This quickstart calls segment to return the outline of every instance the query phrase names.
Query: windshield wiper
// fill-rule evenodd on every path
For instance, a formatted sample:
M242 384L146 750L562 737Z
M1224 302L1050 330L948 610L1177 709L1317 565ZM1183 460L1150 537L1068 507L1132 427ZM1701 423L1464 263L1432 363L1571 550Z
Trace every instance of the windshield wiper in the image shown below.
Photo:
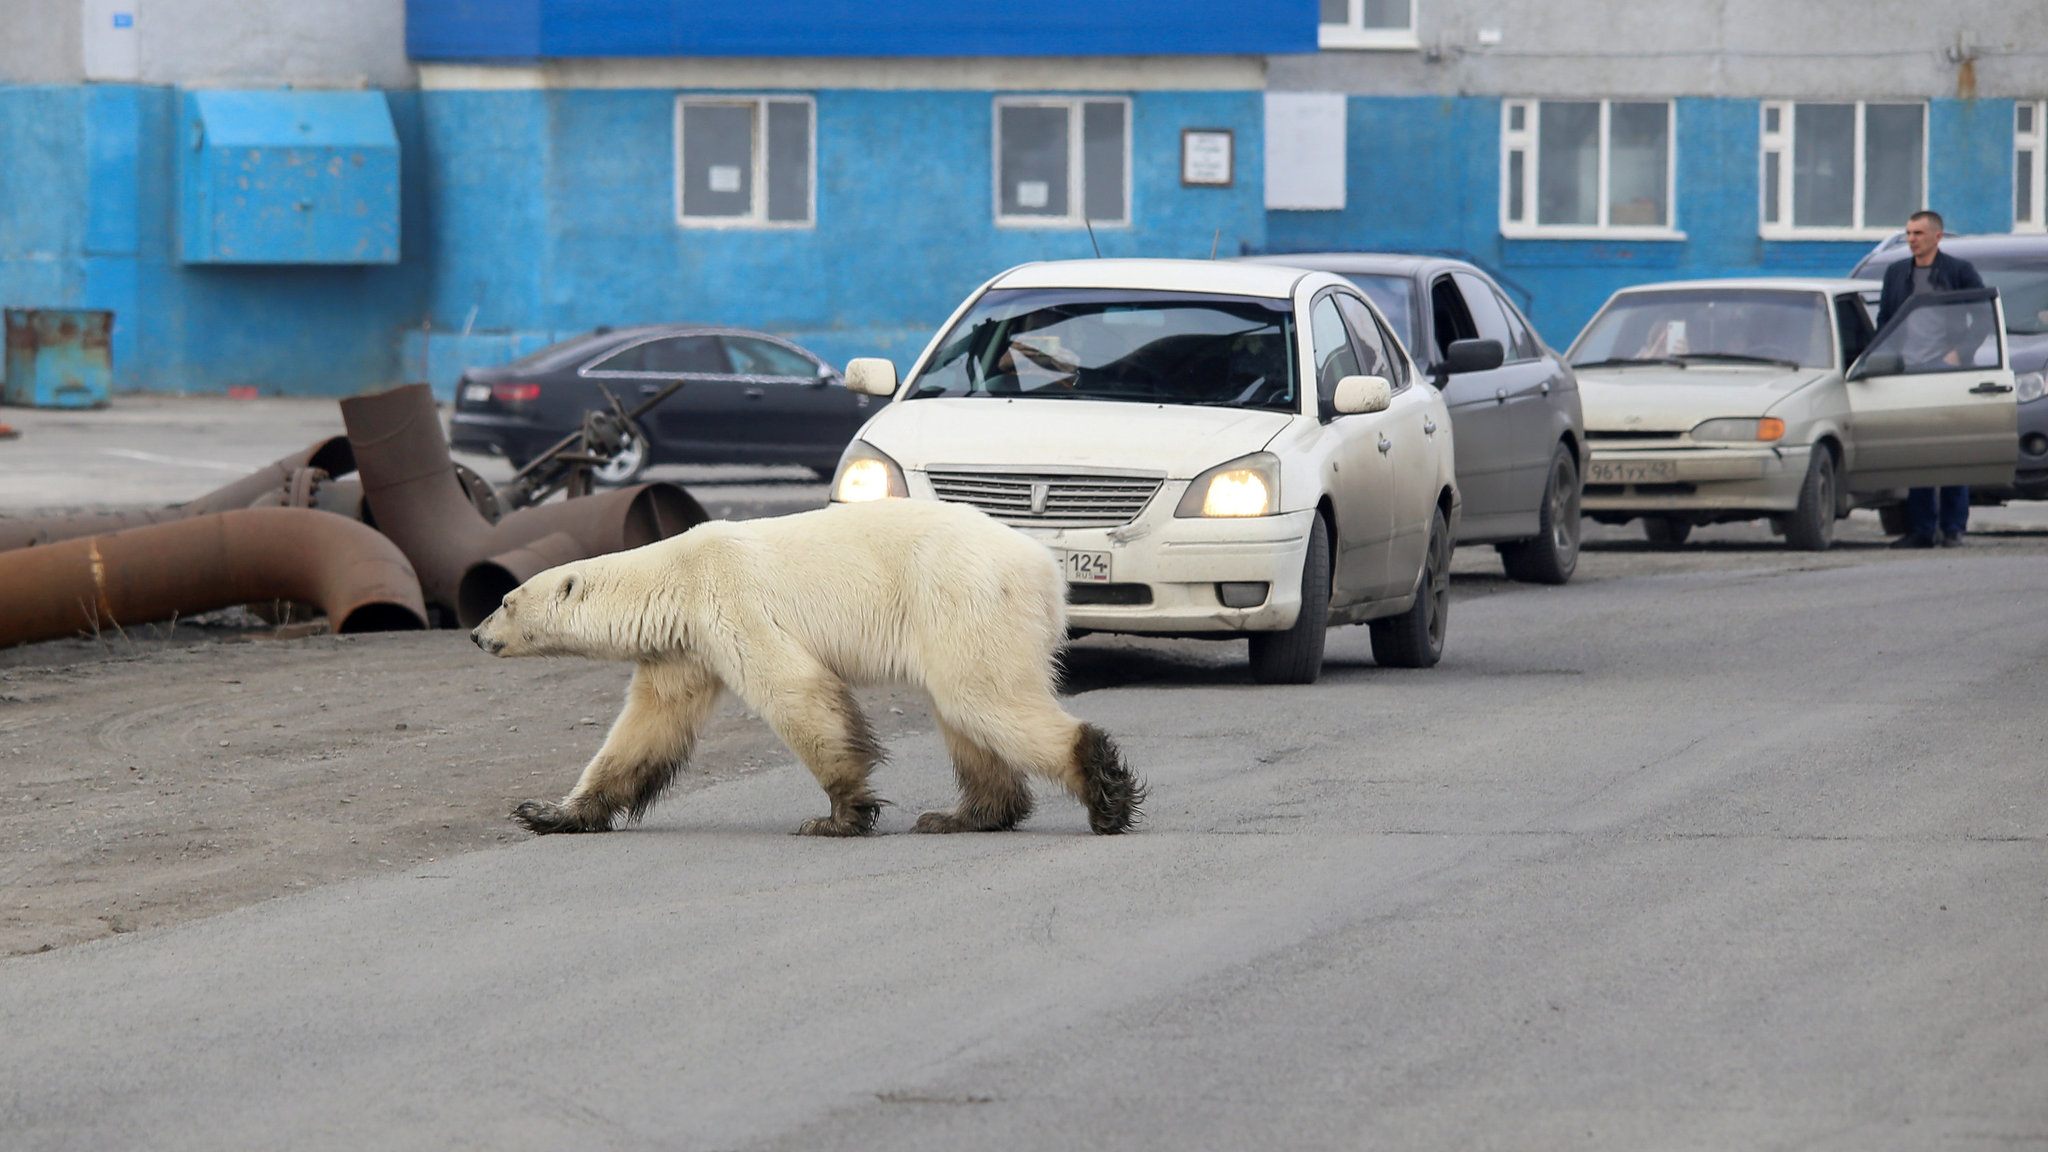
M1612 358L1589 362L1575 362L1571 366L1575 368L1585 367L1590 368L1637 365L1663 365L1684 368L1688 366L1684 361L1675 357L1650 357L1646 358Z
M1780 358L1718 352L1701 352L1699 353L1683 353L1679 356L1685 360L1707 360L1780 366L1795 369L1802 367L1797 361Z

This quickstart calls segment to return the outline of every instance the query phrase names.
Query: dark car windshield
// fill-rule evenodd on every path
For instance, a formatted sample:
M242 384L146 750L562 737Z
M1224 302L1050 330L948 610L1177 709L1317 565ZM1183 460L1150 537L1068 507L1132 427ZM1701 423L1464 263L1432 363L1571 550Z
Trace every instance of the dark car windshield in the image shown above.
M1635 362L1722 363L1758 363L1805 367L1830 367L1833 356L1825 297L1814 292L1765 289L1715 289L1632 292L1612 300L1592 321L1570 351L1574 367Z
M1355 273L1342 273L1348 280L1368 295L1394 330L1397 337L1405 347L1413 348L1410 306L1412 289L1410 280L1402 276Z
M1234 406L1293 410L1297 408L1293 314L1288 301L1234 296L1148 291L1085 289L1000 289L987 292L941 340L937 352L906 393L906 398L992 396Z
M1980 259L1973 261L1986 285L1999 290L2005 314L2006 331L2015 335L2035 335L2048 333L2048 258L2022 262Z

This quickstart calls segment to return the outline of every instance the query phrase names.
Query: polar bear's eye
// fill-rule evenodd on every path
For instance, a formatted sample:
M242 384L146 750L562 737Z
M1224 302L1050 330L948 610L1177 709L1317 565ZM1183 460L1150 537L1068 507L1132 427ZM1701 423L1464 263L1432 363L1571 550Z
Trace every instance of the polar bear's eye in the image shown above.
M572 574L565 578L558 592L557 600L566 603L574 594L577 587L577 577Z

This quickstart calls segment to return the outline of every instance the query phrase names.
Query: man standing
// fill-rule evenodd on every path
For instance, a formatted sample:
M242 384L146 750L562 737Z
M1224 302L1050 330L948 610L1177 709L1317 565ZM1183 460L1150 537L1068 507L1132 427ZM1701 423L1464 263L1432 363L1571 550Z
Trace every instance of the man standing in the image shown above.
M1980 275L1969 262L1938 251L1943 232L1943 218L1936 212L1925 210L1912 214L1904 233L1911 256L1886 268L1876 325L1882 329L1914 293L1953 291L1985 287ZM1911 488L1906 504L1908 531L1891 546L1902 548L1954 547L1961 543L1969 512L1969 487ZM1909 346L1914 342L1910 327L1906 335ZM1949 359L1954 362L1956 353L1950 352Z

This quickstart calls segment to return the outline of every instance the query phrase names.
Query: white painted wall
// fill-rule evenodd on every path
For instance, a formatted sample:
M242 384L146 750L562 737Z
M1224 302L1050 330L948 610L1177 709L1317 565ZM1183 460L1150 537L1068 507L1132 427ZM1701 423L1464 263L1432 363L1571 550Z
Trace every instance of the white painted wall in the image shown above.
M193 87L267 87L287 85L312 88L411 87L415 72L404 51L404 0L0 0L0 84L73 83L83 80L125 81ZM127 27L116 27L116 15L128 16Z

